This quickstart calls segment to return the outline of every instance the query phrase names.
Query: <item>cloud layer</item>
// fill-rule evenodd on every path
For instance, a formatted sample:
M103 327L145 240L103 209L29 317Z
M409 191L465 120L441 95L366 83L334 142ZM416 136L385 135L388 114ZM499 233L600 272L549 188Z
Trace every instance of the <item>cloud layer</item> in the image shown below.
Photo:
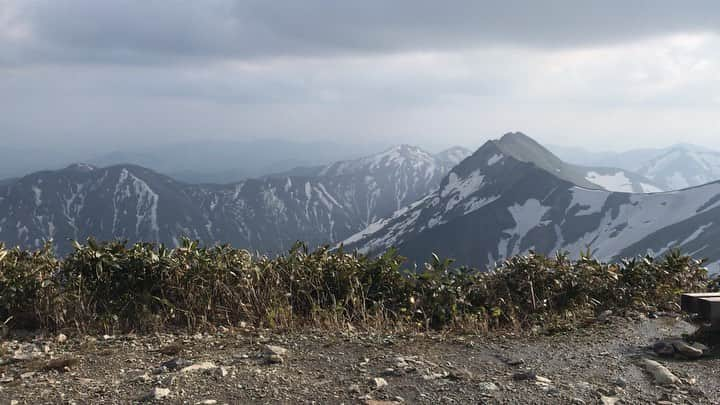
M719 147L717 110L720 105L720 3L714 0L681 2L661 0L583 2L570 0L451 1L412 0L347 2L311 0L289 2L210 0L197 1L115 0L68 0L62 1L0 0L0 134L10 144L38 143L64 145L72 141L97 142L99 148L113 148L128 142L160 143L170 139L257 137L381 139L440 147L454 142L471 146L510 130L524 130L548 142L565 142L611 148L688 141Z

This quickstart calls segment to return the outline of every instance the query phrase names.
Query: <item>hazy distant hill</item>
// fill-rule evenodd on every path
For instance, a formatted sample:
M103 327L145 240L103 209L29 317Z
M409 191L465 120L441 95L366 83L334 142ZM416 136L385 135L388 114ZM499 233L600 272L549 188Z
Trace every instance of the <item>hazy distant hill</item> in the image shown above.
M665 190L674 190L701 185L720 179L720 152L690 144L679 144L667 148L657 149L638 149L619 153L607 152L594 152L585 150L581 148L569 148L556 145L550 146L551 150L567 161L587 165L602 165L622 168L636 173L649 179L657 186Z

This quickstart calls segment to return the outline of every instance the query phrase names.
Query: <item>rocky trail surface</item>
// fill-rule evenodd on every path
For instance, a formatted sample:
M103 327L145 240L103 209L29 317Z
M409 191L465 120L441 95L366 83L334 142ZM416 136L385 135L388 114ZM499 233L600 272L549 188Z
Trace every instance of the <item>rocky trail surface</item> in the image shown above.
M605 314L584 328L569 332L531 336L434 334L379 334L314 332L278 334L251 328L224 329L212 334L183 335L173 334L101 336L97 337L73 335L7 337L0 345L0 404L74 403L79 404L149 403L218 404L228 403L383 404L401 403L454 404L536 403L541 404L703 404L720 403L720 359L712 348L689 349L681 344L667 347L667 339L694 331L694 327L675 316L620 318Z

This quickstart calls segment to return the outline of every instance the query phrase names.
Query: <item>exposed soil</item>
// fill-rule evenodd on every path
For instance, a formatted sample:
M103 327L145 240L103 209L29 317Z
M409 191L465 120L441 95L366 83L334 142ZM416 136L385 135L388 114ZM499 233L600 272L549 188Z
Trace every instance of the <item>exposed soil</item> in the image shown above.
M720 358L711 352L699 359L658 358L648 346L658 340L693 331L693 326L675 317L648 318L641 315L632 319L610 317L607 323L597 322L576 331L548 336L411 334L407 335L379 335L329 332L278 334L246 328L196 336L165 334L146 336L87 337L68 334L67 340L53 336L2 341L0 353L0 403L34 404L45 403L133 403L145 400L169 403L307 403L328 404L383 403L378 401L436 404L517 403L559 404L568 403L691 403L695 404L720 403ZM669 386L658 386L639 363L642 358L651 358L666 366L681 382ZM277 347L272 357L268 353L267 344L287 349L287 354ZM154 392L160 399L149 398L153 388L165 388Z

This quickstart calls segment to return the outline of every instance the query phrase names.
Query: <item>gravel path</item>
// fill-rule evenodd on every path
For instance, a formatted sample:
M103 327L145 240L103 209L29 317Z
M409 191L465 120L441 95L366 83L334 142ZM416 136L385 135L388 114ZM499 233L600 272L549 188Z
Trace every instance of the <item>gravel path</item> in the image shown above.
M439 404L515 403L561 404L720 403L720 358L711 355L695 360L656 357L647 347L655 341L693 331L693 326L673 317L651 319L641 316L634 319L610 317L607 323L597 323L573 332L535 337L420 334L402 335L331 334L325 333L273 334L248 328L207 335L171 335L99 337L80 336L33 338L3 342L0 347L0 404L78 403L83 404L154 402L173 403L266 403L369 404L414 403ZM671 386L659 386L641 364L643 358L654 359L668 368L680 380Z

